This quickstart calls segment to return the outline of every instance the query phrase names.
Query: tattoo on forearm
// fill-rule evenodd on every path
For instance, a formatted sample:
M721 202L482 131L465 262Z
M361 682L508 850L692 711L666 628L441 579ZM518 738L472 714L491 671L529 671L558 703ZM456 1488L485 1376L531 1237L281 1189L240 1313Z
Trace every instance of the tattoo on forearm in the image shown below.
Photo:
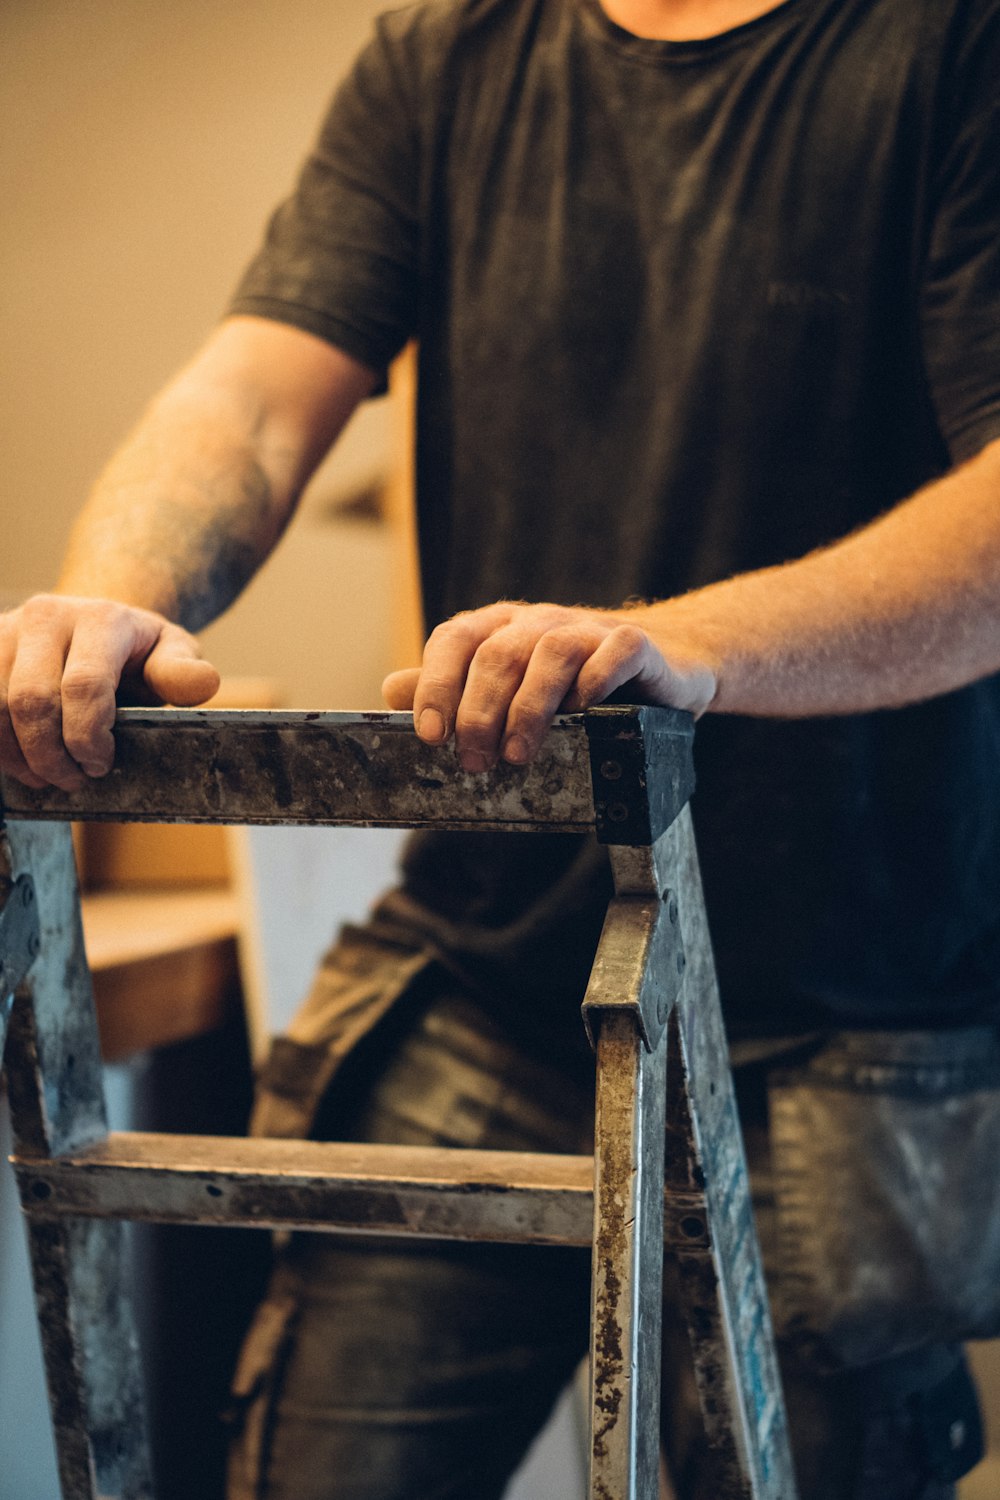
M263 554L255 544L239 536L228 534L223 526L215 525L202 539L203 565L196 571L185 571L186 576L178 580L177 591L179 621L189 630L197 632L206 626L233 602L252 577L263 559Z
M230 447L221 462L200 469L195 478L176 472L154 487L148 480L149 465L138 464L131 473L127 454L108 475L83 516L72 541L68 561L68 577L78 576L112 596L128 597L163 611L191 630L201 629L232 603L273 548L290 510L274 504L270 479L255 455L244 453L235 461Z
M270 483L262 467L255 460L247 460L240 475L231 477L229 502L224 505L217 501L208 508L194 510L182 504L161 502L159 532L167 544L166 557L173 578L179 621L191 630L198 631L229 606L242 591L277 540Z

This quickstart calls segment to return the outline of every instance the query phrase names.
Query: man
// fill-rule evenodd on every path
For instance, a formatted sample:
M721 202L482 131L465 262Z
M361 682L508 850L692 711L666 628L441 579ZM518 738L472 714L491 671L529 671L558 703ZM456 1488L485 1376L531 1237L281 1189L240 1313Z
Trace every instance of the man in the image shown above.
M217 681L189 635L226 607L279 538L306 478L407 337L420 338L418 511L429 638L421 667L389 677L384 694L430 744L452 740L465 771L530 760L555 712L599 702L614 690L700 715L696 818L724 998L759 1183L768 1177L765 1098L769 1063L839 1033L921 1031L942 1047L954 1029L994 1027L1000 995L1000 802L995 793L1000 655L1000 258L997 238L1000 10L981 0L430 0L389 15L338 95L294 198L279 211L224 323L157 401L102 478L77 526L58 591L2 618L0 764L29 784L71 787L110 768L116 687L184 705L205 700ZM410 846L402 887L337 948L264 1081L259 1129L560 1150L586 1134L586 1068L575 1011L608 884L598 853L587 842L428 839ZM496 1496L584 1344L586 1265L570 1254L325 1244L301 1237L282 1260L236 1375L244 1416L232 1494L310 1497ZM942 1498L976 1455L974 1403L958 1349L940 1341L868 1357L864 1372L819 1373L788 1351L784 1364L803 1495ZM710 1465L685 1427L679 1390L664 1434L682 1496L712 1494Z

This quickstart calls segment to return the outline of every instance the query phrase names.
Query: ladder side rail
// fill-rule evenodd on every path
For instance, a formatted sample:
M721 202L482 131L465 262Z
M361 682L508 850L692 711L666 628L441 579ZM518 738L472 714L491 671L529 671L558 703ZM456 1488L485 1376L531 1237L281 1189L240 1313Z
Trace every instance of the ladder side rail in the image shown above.
M616 893L609 906L583 1006L584 1021L597 1052L590 1376L589 1500L655 1500L659 1493L660 1410L667 1020L679 987L684 962L677 906L656 853L693 789L690 716L647 709L619 712L609 708L587 714L597 837L609 848Z
M148 1500L152 1493L142 1405L138 1347L128 1295L123 1224L69 1218L56 1222L28 1222L28 1241L55 1436L61 1488L65 1500ZM40 920L40 949L15 1001L5 1055L13 1133L18 1154L41 1161L103 1140L107 1132L98 1032L89 971L83 945L71 834L68 824L40 823L10 826L0 834L0 872L7 882L31 872Z
M666 1091L666 1044L663 1032L652 1047L647 1043L639 1017L640 995L650 968L651 944L646 943L641 962L626 969L612 961L620 951L619 940L630 926L641 950L640 914L629 910L629 902L612 902L586 1000L588 1023L597 1037L590 1371L589 1493L592 1500L655 1500L659 1492L659 1422L664 1202L663 1187L664 1117Z
M16 993L38 954L40 945L37 903L33 879L25 873L13 879L0 854L0 1066L3 1058L8 1023Z
M664 855L674 873L687 963L685 977L670 1024L668 1080L667 1249L676 1256L706 1430L719 1458L719 1500L796 1500L797 1492L788 1440L787 1423L762 1264L753 1215L746 1162L717 987L690 814L687 808L664 838Z

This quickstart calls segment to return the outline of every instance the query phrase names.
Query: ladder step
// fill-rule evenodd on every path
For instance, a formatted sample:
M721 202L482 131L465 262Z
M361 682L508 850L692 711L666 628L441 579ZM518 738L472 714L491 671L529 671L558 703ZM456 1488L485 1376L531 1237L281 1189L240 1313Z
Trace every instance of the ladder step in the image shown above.
M55 1157L14 1156L24 1210L34 1218L76 1217L404 1235L451 1239L589 1246L592 1237L593 1165L592 1157L292 1140L169 1135L115 1132L94 1145Z
M36 1220L75 1217L415 1236L419 1237L565 1245L591 1245L594 1165L592 1156L368 1144L131 1132L111 1134L92 1146L54 1157L12 1156L25 1211ZM664 1237L667 1249L711 1252L704 1194L666 1187Z

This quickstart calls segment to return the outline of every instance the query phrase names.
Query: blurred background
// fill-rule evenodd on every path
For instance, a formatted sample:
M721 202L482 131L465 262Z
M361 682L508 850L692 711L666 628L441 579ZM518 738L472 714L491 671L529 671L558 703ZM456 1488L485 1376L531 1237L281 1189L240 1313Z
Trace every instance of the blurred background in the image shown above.
M4 481L0 589L4 604L53 583L70 522L102 464L156 390L193 352L217 320L272 207L289 190L335 82L364 40L379 5L366 0L172 0L0 0L4 64L0 84L4 126L0 142L0 308L5 356L0 374L0 432ZM389 656L387 531L378 521L378 491L389 471L392 434L390 402L368 402L306 496L286 543L240 603L205 635L205 648L226 675L274 675L289 706L375 707Z

